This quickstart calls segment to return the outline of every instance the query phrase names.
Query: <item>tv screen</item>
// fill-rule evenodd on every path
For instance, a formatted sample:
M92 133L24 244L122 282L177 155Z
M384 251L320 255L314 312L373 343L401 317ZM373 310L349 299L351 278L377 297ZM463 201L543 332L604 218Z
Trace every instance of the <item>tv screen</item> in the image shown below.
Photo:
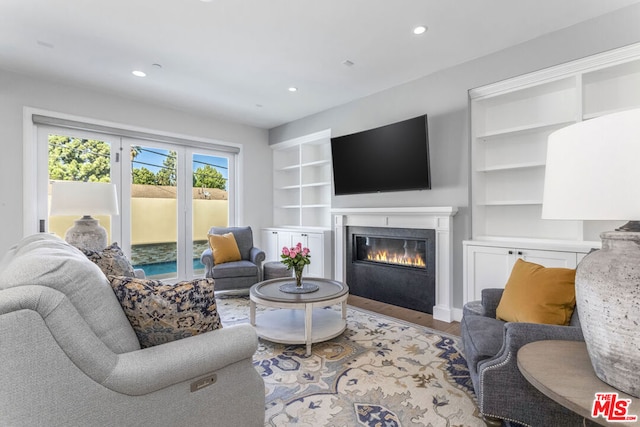
M335 195L431 189L428 144L428 135L427 116L423 115L412 119L353 134L331 138L331 144Z

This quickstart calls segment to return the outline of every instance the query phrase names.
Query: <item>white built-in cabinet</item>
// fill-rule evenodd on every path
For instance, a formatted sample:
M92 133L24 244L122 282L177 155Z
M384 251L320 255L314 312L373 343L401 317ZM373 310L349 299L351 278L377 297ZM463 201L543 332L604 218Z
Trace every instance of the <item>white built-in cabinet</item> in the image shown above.
M482 288L503 286L515 260L519 256L546 266L561 266L574 267L591 248L599 246L599 233L613 228L617 223L590 221L542 220L541 215L546 157L547 137L554 131L576 122L623 110L640 107L640 44L636 44L475 89L469 91L471 115L471 196L472 240L464 242L464 300L478 299Z
M332 252L331 237L331 230L297 230L289 228L265 228L262 232L262 242L266 256L265 261L281 261L280 255L283 247L293 247L299 242L305 247L309 248L311 257L311 264L306 266L303 274L312 277L320 277L329 278L333 277L331 257Z
M505 246L509 242L499 241L492 242L482 241L465 241L463 244L464 250L463 254L464 262L465 301L481 300L481 290L487 288L503 288L509 278L513 266L518 258L548 267L575 268L580 261L591 249L582 244L571 245L567 244L554 246L552 250L548 250L550 246L540 242L511 242L523 244L525 247Z
M332 177L331 160L330 129L272 145L273 153L273 210L274 227L263 229L262 241L267 261L279 261L282 246L292 246L300 242L311 250L311 264L305 268L304 275L329 278L333 277L332 270L331 194L331 181Z

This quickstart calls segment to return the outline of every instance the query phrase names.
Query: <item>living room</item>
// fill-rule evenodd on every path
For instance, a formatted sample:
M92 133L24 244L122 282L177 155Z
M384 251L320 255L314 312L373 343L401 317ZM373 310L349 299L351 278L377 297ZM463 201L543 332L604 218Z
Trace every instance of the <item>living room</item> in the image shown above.
M251 225L257 246L263 245L260 230L280 225L274 219L273 146L330 129L332 136L346 135L426 114L428 118L432 186L430 190L330 197L331 210L344 210L366 208L378 209L456 207L451 226L451 307L460 314L466 298L463 287L463 241L472 237L470 174L470 131L469 90L500 81L640 42L640 3L627 0L603 13L565 27L544 32L536 37L447 67L397 85L273 126L243 123L222 108L214 113L175 107L170 99L148 99L109 92L84 80L74 82L21 71L5 66L0 54L0 78L1 84L0 121L5 151L1 161L0 187L3 197L0 213L6 224L0 237L0 252L4 253L24 236L38 231L37 214L33 212L33 183L24 169L33 154L25 151L25 140L33 136L33 125L26 113L47 113L68 120L89 119L98 124L114 124L137 131L152 131L167 137L177 138L187 136L209 142L220 141L241 147L237 208L233 225ZM52 55L50 48L38 44L34 55ZM519 25L526 17L513 18L513 25ZM255 110L268 110L268 106L251 106ZM305 95L302 86L294 96ZM9 21L11 7L3 16ZM333 271L336 272L336 260L332 259ZM553 1L545 5L552 11ZM356 69L361 65L354 59Z

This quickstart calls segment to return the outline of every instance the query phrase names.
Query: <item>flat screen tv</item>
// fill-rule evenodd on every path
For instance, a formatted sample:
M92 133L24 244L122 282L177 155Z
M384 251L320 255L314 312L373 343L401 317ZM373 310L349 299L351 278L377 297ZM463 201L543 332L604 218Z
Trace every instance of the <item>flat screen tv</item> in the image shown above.
M366 193L431 189L428 141L427 115L423 115L415 118L376 128L344 136L331 138L333 173L335 195L342 195Z

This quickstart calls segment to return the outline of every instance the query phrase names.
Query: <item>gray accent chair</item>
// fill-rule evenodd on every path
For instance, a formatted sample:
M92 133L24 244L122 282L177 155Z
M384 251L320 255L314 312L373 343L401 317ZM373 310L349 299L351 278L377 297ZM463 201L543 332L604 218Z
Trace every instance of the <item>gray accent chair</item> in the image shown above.
M99 268L78 250L57 237L47 234L37 234L24 239L0 260L0 426L264 426L264 382L251 361L258 344L256 333L249 324L232 326L152 347L141 349L135 334L105 276Z
M517 354L519 349L527 343L543 340L561 340L584 341L576 308L568 326L546 325L542 324L507 322L496 319L496 311L504 289L483 289L481 300L464 304L461 331L464 352L477 398L480 411L488 426L502 426L504 421L514 421L520 424L532 426L583 426L583 418L550 399L536 389L522 376L517 365Z
M201 261L205 268L205 277L215 279L215 285L216 293L248 293L249 288L253 285L263 280L262 265L266 256L265 252L254 246L252 229L248 226L242 227L212 227L207 234L215 234L222 235L231 232L234 236L242 259L239 261L216 264L212 253L211 248L204 250L201 256Z

